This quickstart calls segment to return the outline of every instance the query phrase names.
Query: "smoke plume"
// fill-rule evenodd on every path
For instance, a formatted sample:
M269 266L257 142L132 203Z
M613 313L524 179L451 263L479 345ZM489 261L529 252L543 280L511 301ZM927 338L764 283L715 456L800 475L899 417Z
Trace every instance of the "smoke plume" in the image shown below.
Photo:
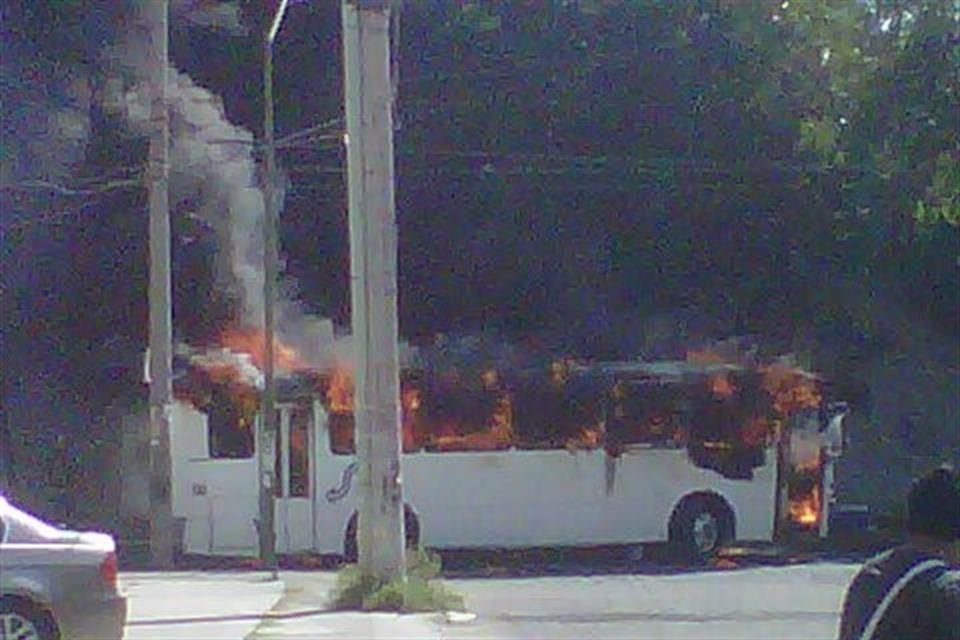
M241 324L252 327L262 327L264 315L263 272L264 248L263 229L265 202L260 186L253 133L229 121L221 99L172 66L168 70L167 96L170 116L170 208L191 217L213 231L217 240L217 281L242 304ZM141 16L134 16L126 42L112 54L117 70L105 93L106 106L120 115L135 130L146 135L150 125L150 91L144 34L150 27ZM276 311L278 333L313 363L324 358L333 338L333 329L328 321L307 317L293 300L278 300ZM277 212L283 208L283 183L275 187Z

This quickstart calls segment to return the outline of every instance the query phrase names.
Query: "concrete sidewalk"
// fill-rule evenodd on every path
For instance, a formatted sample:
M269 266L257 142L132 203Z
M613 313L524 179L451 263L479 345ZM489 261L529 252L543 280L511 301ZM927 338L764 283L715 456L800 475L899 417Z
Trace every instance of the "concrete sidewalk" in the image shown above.
M448 578L445 585L464 596L477 617L430 614L407 615L331 611L328 600L337 575L332 571L282 571L278 581L261 572L182 572L121 575L121 584L130 597L128 640L199 640L313 638L488 640L492 638L552 638L558 640L634 640L638 638L680 640L728 638L766 640L773 638L804 640L834 638L845 592L860 563L823 561L792 565L674 571L653 570L615 573Z
M129 607L126 640L239 640L253 632L261 622L264 615L282 599L284 588L283 582L270 580L266 574L255 572L153 572L125 573L120 576L120 586L128 598Z
M347 612L335 611L330 608L329 596L335 581L335 573L330 571L283 571L279 580L272 580L265 572L125 572L121 576L121 587L128 597L130 608L125 640L260 640L285 638L418 639L440 638L447 619L441 614L406 614Z
M335 582L335 574L331 572L291 572L281 572L280 578L285 586L284 595L264 617L253 633L247 636L247 640L261 640L287 638L331 638L372 639L381 638L395 640L441 638L445 617L438 614L409 614L344 612L330 610L329 596Z

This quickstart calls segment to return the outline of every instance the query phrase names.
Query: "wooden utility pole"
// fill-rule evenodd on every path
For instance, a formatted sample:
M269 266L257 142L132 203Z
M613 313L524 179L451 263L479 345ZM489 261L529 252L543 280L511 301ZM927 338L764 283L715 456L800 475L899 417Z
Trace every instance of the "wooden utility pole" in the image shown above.
M359 565L362 574L385 580L405 577L404 523L400 457L401 453L397 297L397 236L394 193L393 123L393 95L390 55L391 0L343 0L342 13L345 73L349 222L351 269L352 328L356 352L355 391L355 433L359 467L360 501L358 528Z
M172 344L171 235L168 199L169 173L169 120L167 104L168 46L168 0L153 0L141 4L141 9L149 40L147 57L151 123L150 132L148 180L149 202L149 318L150 428L149 449L151 482L150 487L150 547L152 564L158 568L173 567L174 534L171 483L170 414L172 406Z

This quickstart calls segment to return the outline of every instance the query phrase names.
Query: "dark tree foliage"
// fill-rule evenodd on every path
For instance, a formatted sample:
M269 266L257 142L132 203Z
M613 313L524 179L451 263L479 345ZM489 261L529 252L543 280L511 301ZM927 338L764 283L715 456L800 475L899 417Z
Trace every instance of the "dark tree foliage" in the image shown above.
M497 330L512 340L548 331L582 353L604 357L638 354L637 322L675 309L714 320L719 332L758 333L787 341L809 325L820 325L835 336L854 336L862 321L832 283L853 281L856 291L881 286L910 293L904 298L925 318L959 335L960 110L960 44L957 8L951 0L795 0L781 4L759 0L536 0L406 0L400 17L396 139L400 244L401 333L416 339L441 331ZM96 407L137 391L146 327L145 194L134 188L108 190L86 198L5 189L2 196L4 398L14 392L14 380L52 372ZM22 110L27 101L50 102L79 68L92 79L91 127L83 162L61 179L102 183L143 165L146 146L98 108L96 99L102 50L122 34L124 3L10 2L4 2L3 104ZM284 149L280 160L289 182L281 225L282 251L299 296L310 310L349 323L349 284L343 153L327 139ZM313 2L292 6L276 48L278 133L281 137L343 115L338 2ZM183 16L194 3L175 3L171 49L175 64L223 97L229 118L261 135L260 36L269 16L268 2L240 2L249 30L247 36L200 28ZM215 291L211 272L212 236L175 217L176 327L179 336L202 343L228 321L234 309ZM13 154L4 142L2 183L37 177L11 172Z

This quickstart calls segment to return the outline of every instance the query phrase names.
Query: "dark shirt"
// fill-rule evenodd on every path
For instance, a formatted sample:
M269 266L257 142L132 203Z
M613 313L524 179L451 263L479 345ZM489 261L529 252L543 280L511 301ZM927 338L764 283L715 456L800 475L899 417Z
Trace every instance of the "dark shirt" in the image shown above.
M941 567L921 573L908 584L891 603L876 629L872 640L960 640L960 572ZM905 545L881 554L866 563L855 577L846 594L840 623L839 640L859 640L872 615L893 585L913 567L935 557Z

